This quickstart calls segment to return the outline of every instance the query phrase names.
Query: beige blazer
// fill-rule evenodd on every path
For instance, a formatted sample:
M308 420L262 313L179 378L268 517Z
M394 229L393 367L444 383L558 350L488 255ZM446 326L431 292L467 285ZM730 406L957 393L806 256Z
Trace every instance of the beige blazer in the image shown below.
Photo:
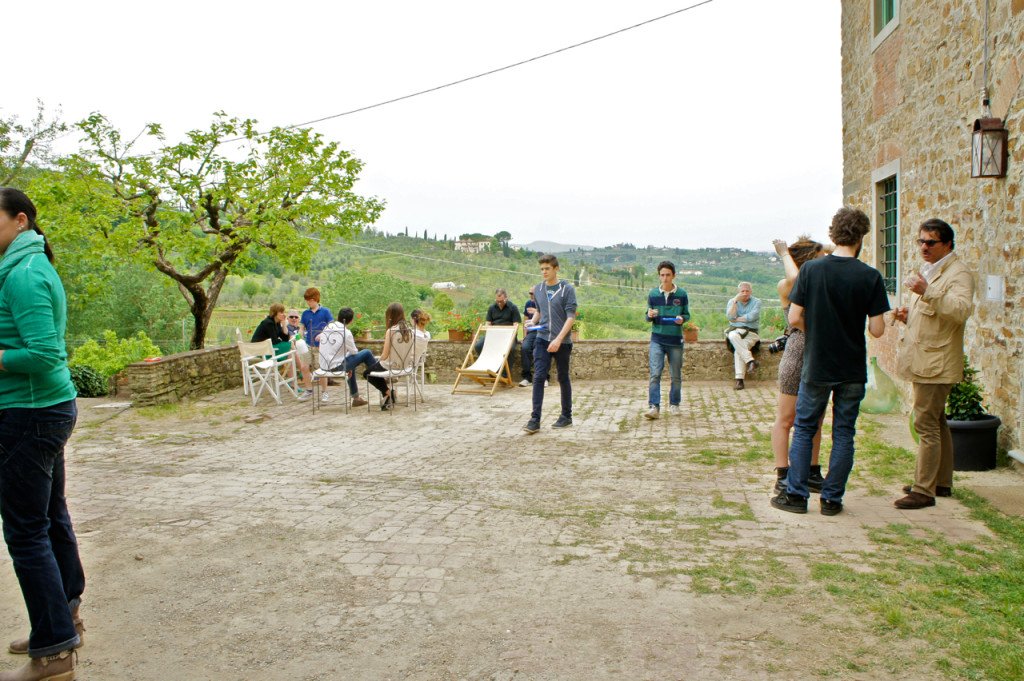
M899 342L897 353L897 372L904 379L919 383L940 384L954 384L963 379L963 343L965 322L973 311L974 287L974 276L953 252L930 282L923 296L911 293L908 308L908 317L905 332Z

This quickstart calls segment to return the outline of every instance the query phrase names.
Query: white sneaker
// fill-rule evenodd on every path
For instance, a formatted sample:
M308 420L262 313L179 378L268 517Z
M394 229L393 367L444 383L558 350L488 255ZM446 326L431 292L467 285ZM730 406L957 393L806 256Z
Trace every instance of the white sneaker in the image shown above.
M672 415L678 415L681 413L681 409L680 405L670 405L669 409L669 413Z
M549 387L549 381L545 380L544 385L544 387Z
M659 407L651 405L649 409L644 415L644 417L650 420L654 420L658 419L660 415L660 411Z
M520 380L519 387L527 387L533 384L532 383L532 382L526 379Z
M329 396L327 392L323 392L321 395L320 400L323 403L329 402Z
M312 397L312 393L308 391L300 393L298 397L298 401L303 402L307 401Z

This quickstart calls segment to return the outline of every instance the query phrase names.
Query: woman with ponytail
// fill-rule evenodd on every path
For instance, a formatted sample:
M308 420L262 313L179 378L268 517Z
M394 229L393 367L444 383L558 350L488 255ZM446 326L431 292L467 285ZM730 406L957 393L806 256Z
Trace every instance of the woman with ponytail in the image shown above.
M76 392L69 373L64 339L67 321L65 292L53 265L53 254L36 221L36 210L30 199L18 189L0 187L0 515L5 539L24 598L31 628L28 638L11 642L9 652L29 655L29 662L16 671L0 672L0 681L70 681L75 678L76 649L81 645L83 627L78 611L85 580L77 543L66 504L64 448L77 420Z

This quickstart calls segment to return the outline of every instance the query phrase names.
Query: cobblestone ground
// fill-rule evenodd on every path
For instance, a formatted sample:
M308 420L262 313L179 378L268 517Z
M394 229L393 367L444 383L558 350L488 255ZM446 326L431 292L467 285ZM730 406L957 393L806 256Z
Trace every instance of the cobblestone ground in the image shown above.
M392 414L330 405L313 416L309 403L251 407L238 390L174 408L129 409L82 399L82 418L68 451L69 495L90 582L83 607L88 629L79 678L88 680L185 679L763 679L820 674L852 679L891 678L884 662L909 646L877 637L867 614L850 612L809 577L808 558L857 562L872 546L867 531L893 522L932 527L968 540L986 531L953 499L915 515L892 509L893 489L878 491L854 478L845 513L830 519L813 512L800 517L770 509L771 461L767 436L774 412L774 384L765 382L738 393L725 384L686 384L682 414L650 422L642 418L645 384L592 382L575 385L575 427L552 431L559 389L550 387L541 433L531 437L521 431L529 412L529 390L508 388L491 397L448 394L448 386L430 386L418 411L402 406ZM16 636L28 627L10 564L0 566L0 633ZM857 671L836 669L830 660L857 658ZM901 678L932 678L934 669L907 669Z

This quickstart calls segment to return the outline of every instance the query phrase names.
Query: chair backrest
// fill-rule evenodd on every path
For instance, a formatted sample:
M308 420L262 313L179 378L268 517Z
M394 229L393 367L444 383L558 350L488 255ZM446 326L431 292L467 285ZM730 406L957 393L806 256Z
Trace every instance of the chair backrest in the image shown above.
M381 364L390 371L397 372L411 370L415 365L419 357L426 348L427 342L416 334L411 326L407 327L404 339L402 329L396 326L387 330L390 340L389 356L387 360L382 360Z
M472 366L476 369L482 369L496 372L501 370L507 357L518 329L518 326L497 326L490 325L485 326L484 343L479 356Z
M338 321L333 321L325 326L319 337L319 350L318 361L320 369L324 371L342 370L341 366L347 356L346 341L347 330L344 324Z
M270 339L266 339L258 342L249 342L239 341L238 346L242 358L253 357L257 357L261 358L267 355L271 357L275 355L274 347Z

